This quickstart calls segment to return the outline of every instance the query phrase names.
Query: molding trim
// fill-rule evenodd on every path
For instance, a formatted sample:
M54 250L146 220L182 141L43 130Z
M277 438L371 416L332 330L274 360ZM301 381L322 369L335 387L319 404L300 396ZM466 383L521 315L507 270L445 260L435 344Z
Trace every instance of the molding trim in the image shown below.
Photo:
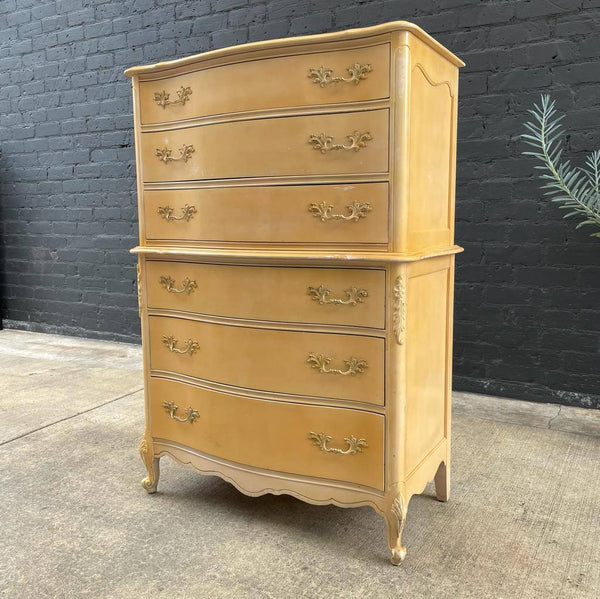
M451 97L454 98L454 91L450 82L447 80L436 82L431 78L425 69L419 62L414 65L413 71L418 68L422 73L430 85L437 87L441 85L445 85L448 87L449 91Z

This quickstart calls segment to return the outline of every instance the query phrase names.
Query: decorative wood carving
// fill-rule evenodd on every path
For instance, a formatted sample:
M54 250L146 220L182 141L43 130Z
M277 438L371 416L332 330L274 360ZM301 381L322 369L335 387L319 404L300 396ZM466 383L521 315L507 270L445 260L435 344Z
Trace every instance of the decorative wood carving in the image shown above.
M394 300L393 307L393 330L396 340L399 345L403 345L405 341L406 325L406 288L405 275L400 275L395 280L393 288L393 296Z

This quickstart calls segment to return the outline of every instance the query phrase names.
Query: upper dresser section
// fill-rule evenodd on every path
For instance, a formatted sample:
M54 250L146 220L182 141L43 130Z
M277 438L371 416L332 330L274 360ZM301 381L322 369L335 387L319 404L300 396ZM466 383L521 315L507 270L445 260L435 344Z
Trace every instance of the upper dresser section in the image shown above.
M252 43L213 51L173 61L128 69L125 74L133 79L141 245L180 245L219 248L233 245L245 249L262 245L270 248L291 243L314 249L333 247L400 254L422 254L453 247L458 68L464 63L415 25L400 21L362 29Z
M299 107L389 98L390 44L379 44L349 50L311 53L273 58L266 58L217 66L197 65L198 70L166 79L158 74L156 79L141 81L140 86L140 119L142 124L150 124L230 113L290 107Z

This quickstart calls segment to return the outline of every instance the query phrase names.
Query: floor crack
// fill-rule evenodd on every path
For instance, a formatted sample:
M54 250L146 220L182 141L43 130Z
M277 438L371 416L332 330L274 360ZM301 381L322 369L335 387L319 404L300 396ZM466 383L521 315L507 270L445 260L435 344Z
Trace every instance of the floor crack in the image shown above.
M143 390L143 386L139 388L100 404L94 406L90 408L76 413L56 421L47 424L7 440L0 442L0 447L12 442L18 440L42 430L55 425L77 417L95 410L117 401L128 397Z
M547 428L550 429L552 424L561 414L562 409L562 405L558 405L558 410L556 414L551 418L549 419Z

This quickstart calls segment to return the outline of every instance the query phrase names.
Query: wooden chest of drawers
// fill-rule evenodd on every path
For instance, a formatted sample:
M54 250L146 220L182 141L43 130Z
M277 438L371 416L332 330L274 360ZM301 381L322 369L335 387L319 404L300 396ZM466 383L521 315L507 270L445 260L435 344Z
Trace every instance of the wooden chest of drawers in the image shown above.
M451 357L454 256L454 191L458 69L463 63L413 24L396 22L369 28L249 44L126 71L133 83L140 231L138 288L144 352L146 427L139 449L149 474L142 484L150 494L157 490L160 456L167 455L204 473L220 475L247 494L287 493L312 503L347 507L370 505L387 519L392 563L400 564L406 552L400 541L409 499L434 478L438 500L446 500L449 493Z

